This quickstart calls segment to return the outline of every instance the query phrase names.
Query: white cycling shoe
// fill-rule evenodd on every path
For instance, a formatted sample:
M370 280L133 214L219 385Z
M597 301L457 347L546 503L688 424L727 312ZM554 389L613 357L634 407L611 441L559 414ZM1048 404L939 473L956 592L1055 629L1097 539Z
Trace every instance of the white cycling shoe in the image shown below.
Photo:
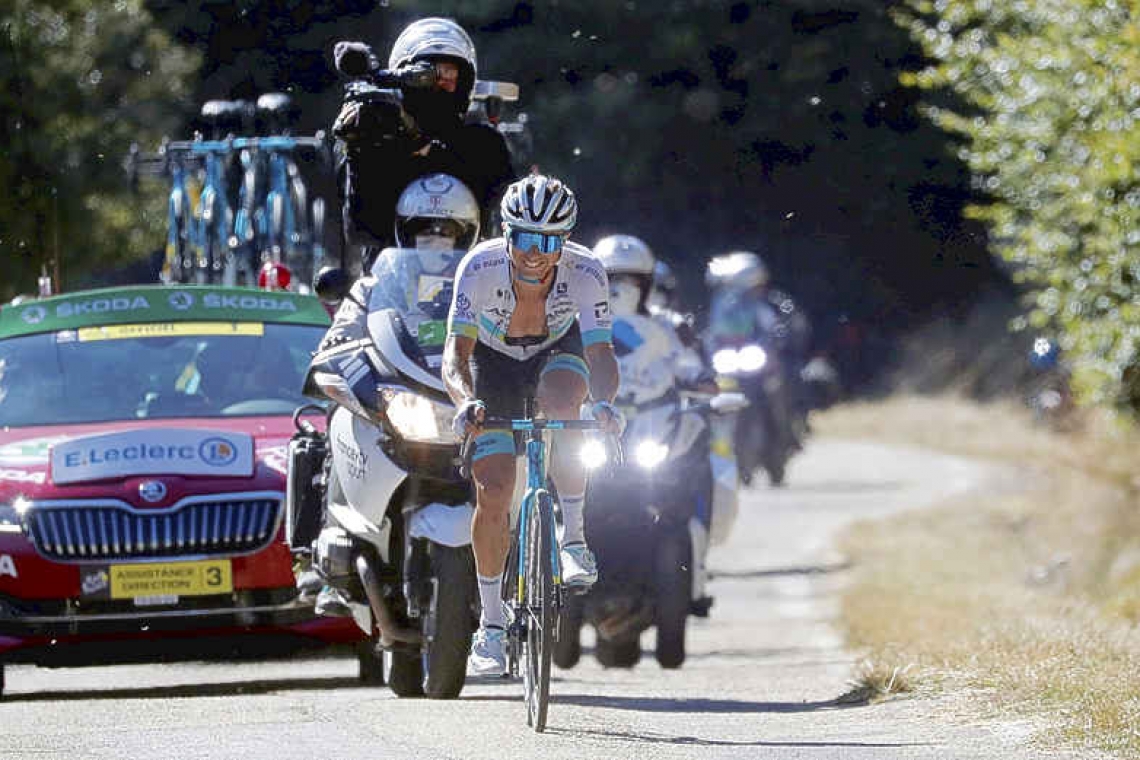
M560 558L562 568L562 581L565 586L585 590L592 586L599 578L594 555L584 543L577 542L561 547Z
M480 627L474 635L468 659L468 672L473 675L480 675L501 676L507 673L507 661L505 649L506 634L504 629L496 627Z

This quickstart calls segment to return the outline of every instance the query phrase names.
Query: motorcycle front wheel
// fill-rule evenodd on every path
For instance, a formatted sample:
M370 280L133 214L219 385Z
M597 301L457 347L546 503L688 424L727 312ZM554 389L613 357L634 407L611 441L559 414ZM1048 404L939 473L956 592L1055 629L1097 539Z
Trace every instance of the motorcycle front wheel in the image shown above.
M476 623L473 611L473 602L476 594L474 561L470 546L450 547L432 543L430 547L432 573L437 581L436 588L434 635L428 646L426 675L422 691L431 699L454 699L458 696L465 683L467 657Z
M688 535L677 534L663 537L655 559L655 612L656 640L655 655L661 667L668 669L677 669L683 664L686 654L686 631L691 599L692 577L690 541Z

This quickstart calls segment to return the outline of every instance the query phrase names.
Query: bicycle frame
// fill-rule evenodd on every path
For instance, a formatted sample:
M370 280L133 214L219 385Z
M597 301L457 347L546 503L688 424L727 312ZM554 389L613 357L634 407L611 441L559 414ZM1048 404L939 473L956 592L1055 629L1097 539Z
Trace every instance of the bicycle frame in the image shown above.
M544 423L540 428L532 422L528 427L523 420L514 420L512 424L512 431L528 431L526 447L527 471L527 487L521 502L518 520L518 554L516 603L520 609L525 601L525 548L527 540L528 521L530 510L536 508L540 493L547 492L546 444L542 436L542 429L564 429L559 425ZM562 605L561 569L557 538L552 532L550 545L552 550L551 564L555 593L555 606L558 610ZM553 532L554 519L549 522Z

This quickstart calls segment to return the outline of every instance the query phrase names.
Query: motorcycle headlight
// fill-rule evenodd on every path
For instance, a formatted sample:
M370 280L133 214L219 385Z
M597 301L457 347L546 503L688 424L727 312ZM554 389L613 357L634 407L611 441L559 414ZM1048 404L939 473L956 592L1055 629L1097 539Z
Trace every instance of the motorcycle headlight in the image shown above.
M584 466L588 469L595 469L604 465L608 458L605 444L598 440L589 440L583 445L579 455Z
M636 445L635 450L635 458L640 467L647 469L654 469L663 462L667 458L669 450L668 446L659 442L651 440L643 440Z
M412 441L444 445L451 445L459 443L450 425L455 411L451 406L436 402L426 397L401 388L391 387L381 387L380 392L385 404L385 414L392 426L403 437Z
M738 351L737 356L740 370L746 372L757 372L762 369L766 365L768 357L766 351L761 347L757 345L748 345Z
M733 349L722 349L715 352L712 359L713 369L720 374L731 374L739 370L740 364L737 351Z

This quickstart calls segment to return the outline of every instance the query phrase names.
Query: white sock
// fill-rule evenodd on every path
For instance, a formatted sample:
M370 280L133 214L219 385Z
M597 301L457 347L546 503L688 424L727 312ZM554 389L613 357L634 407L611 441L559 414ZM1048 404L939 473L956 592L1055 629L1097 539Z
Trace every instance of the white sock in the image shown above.
M579 543L585 543L584 528L584 494L570 495L560 495L559 500L563 521L563 531L560 544L564 547L570 544Z
M477 576L481 607L480 626L485 627L492 626L506 629L506 618L502 603L501 589L502 573L497 576L491 577Z

